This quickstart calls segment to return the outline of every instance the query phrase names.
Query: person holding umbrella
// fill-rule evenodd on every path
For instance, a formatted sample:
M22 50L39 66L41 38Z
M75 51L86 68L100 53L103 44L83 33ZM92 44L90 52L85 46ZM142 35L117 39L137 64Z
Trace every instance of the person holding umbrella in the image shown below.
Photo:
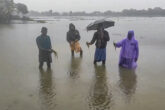
M120 55L119 66L124 67L130 69L136 68L137 66L136 62L138 61L139 53L139 49L138 42L139 41L135 40L134 32L135 31L131 30L128 32L127 38L124 39L119 42L115 43L114 42L115 49L116 47L119 48L121 47Z
M42 27L41 31L41 35L36 38L36 42L39 50L39 64L40 62L39 67L41 70L45 61L47 63L47 67L50 68L51 68L51 64L52 60L51 54L52 52L56 54L57 56L57 52L56 51L52 49L50 37L47 35L47 28L46 27Z
M88 47L93 44L95 43L96 48L95 53L94 60L94 64L96 64L98 62L102 61L102 64L105 65L106 61L106 49L107 43L110 39L109 34L105 29L104 31L104 27L103 24L99 23L101 24L98 24L97 28L97 32L95 32L93 37L91 41L92 42L88 42L86 43Z
M78 41L80 40L80 35L78 30L76 30L75 25L71 23L69 25L69 31L67 33L67 40L69 44L70 44L72 57L74 57L74 50L76 53L80 52L80 53L81 58L83 54L82 47L81 49L80 45Z

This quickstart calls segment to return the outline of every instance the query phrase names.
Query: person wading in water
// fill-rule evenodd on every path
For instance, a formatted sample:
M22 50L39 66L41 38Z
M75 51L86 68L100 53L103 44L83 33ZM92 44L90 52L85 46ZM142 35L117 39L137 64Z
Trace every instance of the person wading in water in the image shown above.
M47 67L50 68L51 68L52 58L51 54L53 51L56 52L53 50L52 49L50 37L47 35L47 28L46 27L42 27L41 31L41 35L36 38L36 42L39 50L39 67L41 70L45 61L47 63Z
M74 57L74 51L77 53L81 52L80 53L81 58L83 54L83 51L78 41L81 39L79 38L81 38L78 30L76 30L75 25L71 23L70 25L69 23L69 31L67 33L67 40L70 45L72 57Z
M97 32L95 32L93 37L91 41L92 42L88 42L86 43L88 47L93 44L95 43L96 47L94 59L94 64L96 64L98 62L102 61L102 64L105 65L106 61L106 50L107 42L110 40L109 33L105 30L104 29L101 23L98 27Z

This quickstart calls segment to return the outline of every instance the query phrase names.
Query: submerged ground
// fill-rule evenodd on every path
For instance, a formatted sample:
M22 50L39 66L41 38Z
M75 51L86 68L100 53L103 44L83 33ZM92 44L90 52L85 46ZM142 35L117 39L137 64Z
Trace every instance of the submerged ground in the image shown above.
M88 49L85 44L86 41L90 41L93 35L94 31L88 32L84 29L88 24L98 18L89 18L79 17L77 18L68 19L62 18L53 18L44 24L20 24L0 25L0 106L1 110L157 110L164 110L165 108L164 102L165 98L164 91L165 93L165 67L164 69L165 62L164 58L165 54L165 18L112 18L116 23L114 28L107 29L110 34L111 40L107 46L107 62L105 67L100 64L97 66L93 66L93 56L95 48L94 45ZM138 63L138 67L135 71L123 69L118 67L118 57L120 49L115 50L113 47L113 41L118 41L125 37L129 29L133 29L135 32L136 38L139 42L140 50L140 55ZM47 70L45 65L43 70L38 70L38 51L35 40L40 33L41 26L46 26L48 29L48 33L51 37L53 48L58 51L58 59L53 56L52 70ZM84 51L84 57L80 59L78 53L75 58L71 58L69 45L66 41L66 33L68 30L68 26L71 22L75 24L81 35L81 45Z

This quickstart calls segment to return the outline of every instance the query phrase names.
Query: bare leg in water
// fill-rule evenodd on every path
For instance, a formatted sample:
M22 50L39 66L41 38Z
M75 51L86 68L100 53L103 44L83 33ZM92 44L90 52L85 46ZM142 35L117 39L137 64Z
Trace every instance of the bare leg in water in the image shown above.
M39 69L42 69L43 67L43 62L40 62L39 67Z
M51 63L49 62L47 62L47 68L51 69L49 68L51 68Z
M75 51L71 50L72 57L74 57L74 52Z
M80 53L80 57L84 56L83 55L83 50L81 48Z

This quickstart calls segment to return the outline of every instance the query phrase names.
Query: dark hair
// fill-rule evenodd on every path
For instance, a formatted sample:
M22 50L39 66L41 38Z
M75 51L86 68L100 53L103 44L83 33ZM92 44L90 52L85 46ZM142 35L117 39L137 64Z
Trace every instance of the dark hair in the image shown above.
M98 24L97 26L97 30L100 30L98 29L103 28L103 24Z
M97 25L99 26L97 27L103 27L103 24L101 23Z
M42 27L41 32L46 31L47 31L47 28L46 27Z
M72 23L70 23L69 26L70 30L72 26L75 28L75 25Z

